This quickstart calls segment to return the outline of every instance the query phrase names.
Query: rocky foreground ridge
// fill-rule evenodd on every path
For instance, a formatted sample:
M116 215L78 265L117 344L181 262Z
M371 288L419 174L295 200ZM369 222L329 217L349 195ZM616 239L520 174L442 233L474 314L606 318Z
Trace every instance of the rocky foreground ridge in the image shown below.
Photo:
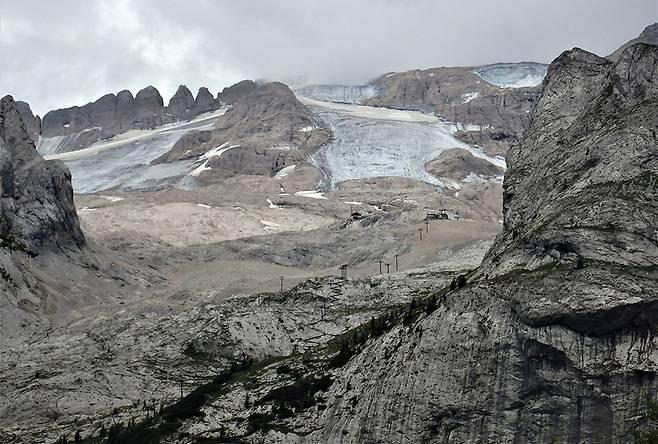
M615 63L578 49L565 52L552 63L522 145L510 154L505 197L505 228L478 270L455 278L447 288L391 308L386 313L330 341L328 345L272 363L265 362L234 373L223 374L150 419L115 432L110 442L184 442L247 440L308 443L443 442L510 442L623 443L656 436L651 412L657 388L658 350L654 332L658 313L658 217L656 212L658 47L640 44L627 48Z

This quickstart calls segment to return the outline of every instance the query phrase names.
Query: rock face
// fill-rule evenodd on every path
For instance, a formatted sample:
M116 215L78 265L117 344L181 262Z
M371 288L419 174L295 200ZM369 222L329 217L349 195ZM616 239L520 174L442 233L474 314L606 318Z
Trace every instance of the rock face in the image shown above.
M328 140L328 131L319 127L310 111L300 102L285 84L274 82L260 86L233 104L233 108L220 118L213 130L189 133L182 137L169 152L157 159L156 163L195 158L205 155L202 176L226 177L242 174L272 175L287 165L305 162L306 154ZM240 88L245 88L248 83L241 82ZM236 94L237 89L230 92L229 96Z
M107 94L96 101L80 107L73 107L49 112L44 116L40 132L43 139L39 147L40 151L45 154L50 154L81 149L99 141L133 129L143 130L150 129L179 120L189 120L203 113L221 108L221 103L213 98L207 88L201 88L196 100L186 86L181 85L166 107L160 94L155 87L150 86L140 91L134 97L130 91L124 90L115 95Z
M0 150L2 174L2 198L1 205L3 217L0 234L5 239L9 236L32 251L68 243L80 246L84 244L84 237L80 229L73 201L70 173L61 161L46 161L38 154L19 113L17 103L8 95L0 101Z
M428 163L426 166L427 171L438 178L444 178L456 181L461 181L480 178L484 179L491 178L504 175L504 170L500 167L491 163L486 160L476 157L468 151L463 149L456 148L442 152L438 158Z
M258 87L255 82L251 80L243 80L229 87L224 88L218 95L217 100L223 103L228 105L232 105L253 91Z
M188 88L184 85L180 85L176 92L169 102L167 109L168 112L178 120L186 120L193 113L195 102L194 97Z
M201 87L198 92L194 102L194 104L199 114L215 110L221 108L221 102L215 100L213 96L206 87Z
M339 442L348 443L375 442L626 443L641 435L649 423L647 397L654 398L658 387L658 342L654 336L658 313L658 223L657 212L658 47L638 43L624 50L616 64L578 49L565 52L552 63L523 144L509 153L504 199L506 225L478 270L456 279L449 288L370 323L341 337L340 351L328 348L311 355L299 355L250 374L248 383L234 382L224 393L205 402L198 419L188 419L173 441L194 442L197 438L250 437L267 441L310 443ZM246 408L245 395L254 402Z
M74 204L70 173L62 161L45 161L37 152L24 124L21 119L18 108L12 97L8 96L0 100L0 290L4 297L0 305L0 338L13 332L31 317L29 313L39 306L39 300L29 288L35 286L31 260L36 256L63 249L78 249L85 244L85 238L80 228Z
M37 115L36 117L33 113L28 103L21 101L16 101L16 106L20 116L26 127L28 135L33 142L37 142L41 133L41 118Z
M638 37L623 45L613 53L606 57L613 61L617 61L624 50L630 46L639 43L644 43L654 45L658 45L658 23L654 23L654 24L647 26L643 31Z

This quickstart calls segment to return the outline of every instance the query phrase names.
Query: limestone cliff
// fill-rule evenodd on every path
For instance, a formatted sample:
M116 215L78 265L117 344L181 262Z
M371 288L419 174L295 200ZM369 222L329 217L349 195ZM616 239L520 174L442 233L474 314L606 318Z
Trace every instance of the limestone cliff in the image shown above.
M627 443L647 432L651 416L645 412L657 390L658 348L654 330L658 319L658 223L656 204L658 104L658 47L640 44L627 47L616 64L578 49L565 52L552 63L522 144L510 153L505 182L505 228L478 270L456 278L448 288L401 307L337 338L330 346L241 374L220 389L217 396L186 398L187 406L196 401L195 413L176 425L172 442L195 442L201 439L260 439L266 442L415 443L419 442L472 443Z

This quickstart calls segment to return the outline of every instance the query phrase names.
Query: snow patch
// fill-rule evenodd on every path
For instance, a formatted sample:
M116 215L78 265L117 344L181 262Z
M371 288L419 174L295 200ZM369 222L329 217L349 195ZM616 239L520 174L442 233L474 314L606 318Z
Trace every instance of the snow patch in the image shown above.
M206 204L198 203L197 202L197 206L204 208L212 208L212 206Z
M283 168L279 171L278 171L274 177L277 179L280 179L286 177L294 171L296 167L296 165L291 165Z
M347 201L344 203L351 205L360 205L364 204L362 202L352 201Z
M195 162L204 162L199 166L189 173L189 175L197 177L204 171L212 169L207 165L209 160L214 157L220 157L225 152L233 148L239 147L241 145L231 145L227 142L217 147L212 149L200 156Z
M281 207L273 203L271 199L267 198L267 203L269 204L269 208L274 209L276 209L281 208Z
M101 195L100 197L105 199L111 202L116 202L124 200L124 198L122 197L115 196Z
M307 191L299 191L295 193L295 196L312 198L317 199L328 199L322 194L324 193L314 190L311 190Z
M461 104L466 104L479 97L479 92L471 92L473 93L468 93L464 94L461 96L462 100Z
M301 128L297 131L302 132L311 132L314 128L314 126L306 126Z

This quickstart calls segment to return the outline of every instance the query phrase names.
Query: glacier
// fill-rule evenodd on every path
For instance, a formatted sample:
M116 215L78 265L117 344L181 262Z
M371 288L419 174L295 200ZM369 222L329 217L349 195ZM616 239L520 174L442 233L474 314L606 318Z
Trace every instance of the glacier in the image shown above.
M295 94L311 99L325 102L329 102L351 104L363 104L369 99L378 96L380 92L379 88L373 85L306 85L294 90Z
M393 176L412 178L436 186L439 190L450 186L427 172L424 167L428 162L438 157L442 151L452 148L462 148L492 163L500 165L502 159L489 157L481 150L459 141L453 137L454 126L433 116L425 115L416 111L404 111L375 107L326 103L301 97L300 100L308 106L329 127L333 135L332 140L310 156L310 161L324 172L324 178L320 185L321 190L335 190L338 184L344 181Z
M487 82L500 87L509 88L513 88L534 87L540 85L546 75L548 66L543 64L537 63L523 62L525 63L505 63L488 65L479 67L473 70L474 73Z
M64 162L71 172L73 188L76 193L92 193L110 189L141 190L155 189L176 183L194 167L195 160L190 160L151 165L152 161L169 151L182 135L190 131L210 129L224 112L217 112L185 123L179 123L145 131L135 131L121 134L110 140L79 150L45 155L45 159L58 159Z

